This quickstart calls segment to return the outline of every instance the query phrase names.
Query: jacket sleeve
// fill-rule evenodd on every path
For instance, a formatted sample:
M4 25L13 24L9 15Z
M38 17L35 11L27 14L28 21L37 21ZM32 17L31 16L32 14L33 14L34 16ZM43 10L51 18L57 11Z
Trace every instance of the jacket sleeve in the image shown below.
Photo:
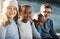
M6 32L6 28L0 25L0 39L5 39Z
M41 39L41 35L40 34L35 27L34 23L32 23L32 33L35 38L40 39Z
M50 34L52 37L52 38L56 39L60 39L59 38L53 28L53 21L51 21L50 24L51 25Z

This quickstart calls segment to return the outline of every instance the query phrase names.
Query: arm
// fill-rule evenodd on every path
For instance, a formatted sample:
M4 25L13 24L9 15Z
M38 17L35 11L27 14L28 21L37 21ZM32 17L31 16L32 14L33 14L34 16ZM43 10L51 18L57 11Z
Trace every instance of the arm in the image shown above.
M34 23L32 23L32 33L35 38L41 39L40 33L39 33L35 27Z
M6 30L4 26L0 26L0 39L5 39L6 31Z
M59 38L53 28L53 22L51 20L50 24L51 22L50 26L51 24L50 35L53 36L51 37L55 39L59 39Z

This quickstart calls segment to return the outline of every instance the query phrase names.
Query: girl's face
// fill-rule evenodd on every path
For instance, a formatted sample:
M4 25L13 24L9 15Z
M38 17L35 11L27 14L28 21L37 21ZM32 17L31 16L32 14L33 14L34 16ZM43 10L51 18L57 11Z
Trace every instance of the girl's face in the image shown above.
M22 15L22 19L27 20L29 20L31 17L31 8L27 8L24 12L22 11L23 12Z
M44 22L44 17L42 17L38 19L38 25L42 26Z
M15 6L11 5L7 7L7 11L6 14L8 18L14 18L14 17L17 13L17 8Z

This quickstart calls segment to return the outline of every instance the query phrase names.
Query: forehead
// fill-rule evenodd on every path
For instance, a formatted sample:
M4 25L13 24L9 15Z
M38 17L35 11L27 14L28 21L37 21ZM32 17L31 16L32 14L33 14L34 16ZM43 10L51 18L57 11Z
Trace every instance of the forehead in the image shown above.
M40 10L43 11L51 11L51 8L44 8L44 7Z
M30 8L26 8L25 11L27 12L31 12L33 10Z
M45 8L45 11L47 11L51 12L51 8Z
M27 8L25 9L27 10L31 10L31 8L29 7Z
M16 6L10 4L7 8L16 8Z

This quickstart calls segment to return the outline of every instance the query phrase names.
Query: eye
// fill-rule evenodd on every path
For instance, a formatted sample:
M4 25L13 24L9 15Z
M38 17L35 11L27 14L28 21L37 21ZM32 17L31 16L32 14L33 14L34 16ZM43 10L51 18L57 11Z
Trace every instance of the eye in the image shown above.
M24 14L27 14L27 12L24 12Z
M44 13L47 13L47 11L44 11Z
M46 12L49 13L53 13L51 12Z
M17 10L17 8L14 8L14 10Z
M31 14L31 12L28 13Z
M6 8L11 10L11 8L9 7Z
M48 11L44 11L44 13L53 13L49 11Z

